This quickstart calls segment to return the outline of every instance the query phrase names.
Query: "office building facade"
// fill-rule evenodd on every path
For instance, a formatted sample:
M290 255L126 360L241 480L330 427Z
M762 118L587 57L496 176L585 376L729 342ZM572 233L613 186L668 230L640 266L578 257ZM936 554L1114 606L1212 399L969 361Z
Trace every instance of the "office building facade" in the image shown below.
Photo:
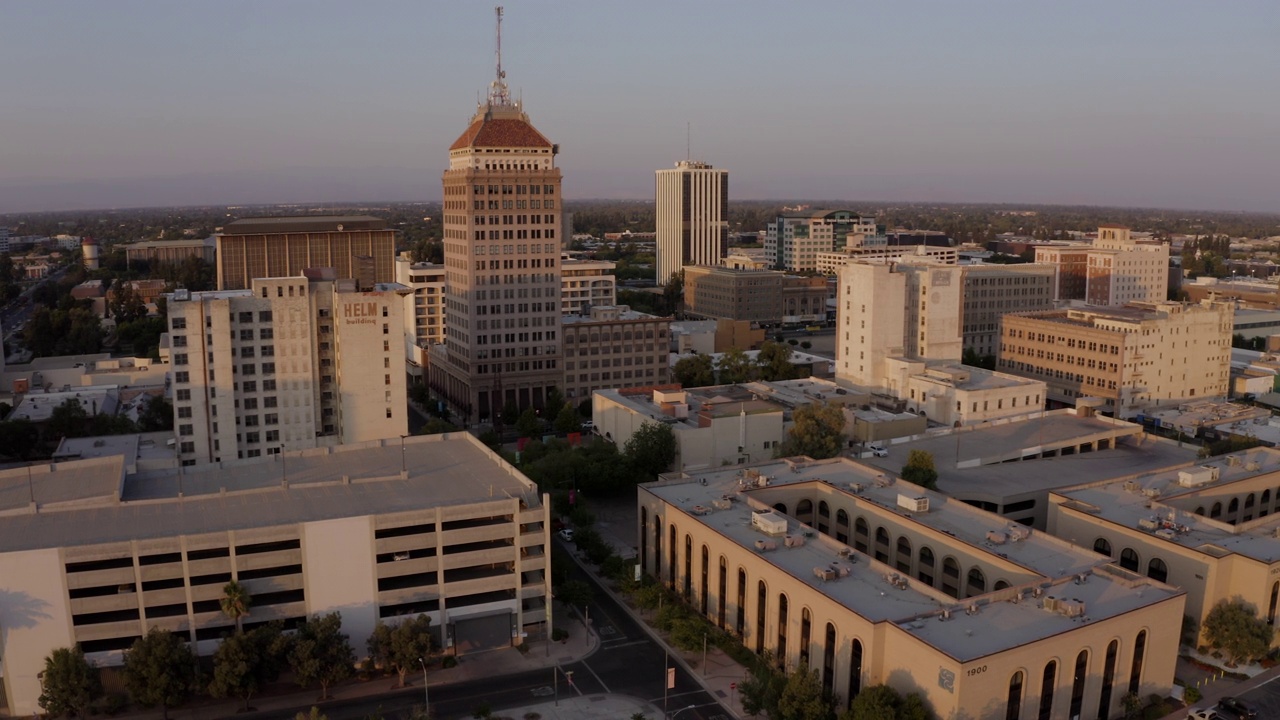
M299 217L247 218L229 223L216 236L218 290L245 289L257 278L298 276L308 267L333 267L339 277L360 279L363 288L373 283L394 282L394 262L397 231L386 228L386 221L370 216L305 216Z
M445 334L444 292L446 283L446 269L444 265L426 262L414 263L404 256L396 259L396 282L411 289L412 293L404 296L404 336L408 377L414 380L425 382L425 370L429 363L429 347L444 342Z
M561 312L565 314L589 314L591 307L616 305L616 278L613 273L617 263L607 260L563 258L561 262L562 292Z
M1009 312L1037 311L1052 309L1054 305L1053 293L1055 269L1048 264L991 264L963 266L963 348L984 356L996 356L999 347L1000 317Z
M1054 293L1056 301L1083 300L1090 305L1117 306L1135 302L1150 303L1163 301L1167 297L1169 281L1169 247L1162 243L1142 243L1131 237L1130 229L1115 225L1103 225L1098 228L1096 240L1090 244L1079 243L1038 246L1034 249L1036 264L1051 264L1055 269Z
M181 289L168 297L174 421L179 457L184 465L214 463L331 445L394 437L407 433L403 298L409 291L398 285L380 285L368 292L359 292L353 281L299 277L253 279L251 289L192 293Z
M563 382L560 329L561 302L562 178L554 159L559 150L532 125L520 102L512 100L500 70L485 103L481 104L468 127L449 149L449 167L444 173L445 344L433 347L428 375L433 390L442 397L468 422L489 420L507 406L544 408L547 392Z
M666 384L669 374L669 339L671 319L634 311L626 306L593 306L588 315L566 314L563 318L564 348L564 397L576 405L591 398L593 392L598 389L644 387Z
M727 227L728 171L701 162L680 161L671 169L657 170L656 175L656 282L663 286L686 265L716 265L723 258Z
M764 240L765 254L774 269L791 271L816 270L819 254L845 248L850 234L868 237L877 235L877 227L874 218L862 216L851 210L820 210L782 214L768 224Z
M1002 321L997 370L1046 382L1049 400L1073 406L1082 397L1101 398L1101 410L1120 418L1131 418L1145 410L1204 398L1225 397L1229 389L1229 368L1233 315L1230 303L1206 303L1195 305L1166 302L1107 308L1079 308L1005 315Z

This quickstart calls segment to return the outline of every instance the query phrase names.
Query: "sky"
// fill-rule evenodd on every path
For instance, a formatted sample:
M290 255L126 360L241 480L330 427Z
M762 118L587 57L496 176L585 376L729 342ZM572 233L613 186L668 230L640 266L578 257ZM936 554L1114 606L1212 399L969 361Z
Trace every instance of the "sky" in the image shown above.
M953 202L1076 204L1280 212L1280 1L1148 0L896 0L888 2L506 0L502 65L536 128L559 146L568 199L653 199L654 172L690 155L729 171L731 199L828 199L854 203ZM494 73L494 5L460 0L205 0L3 0L0 17L0 212L203 204L439 200L448 146L461 134Z

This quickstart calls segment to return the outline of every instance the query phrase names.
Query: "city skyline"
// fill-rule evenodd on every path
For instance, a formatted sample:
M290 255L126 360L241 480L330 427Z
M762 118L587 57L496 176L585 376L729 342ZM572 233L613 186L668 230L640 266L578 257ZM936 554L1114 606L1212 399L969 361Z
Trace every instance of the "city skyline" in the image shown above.
M1279 52L1267 37L1280 15L1271 4L1093 3L1040 7L995 2L964 8L929 2L856 9L828 2L780 9L764 3L624 6L568 2L507 4L503 60L509 83L544 132L560 141L567 199L652 199L652 173L686 157L686 127L691 128L691 156L734 174L733 200L814 197L872 201L1071 204L1275 211L1280 170L1268 161L1280 148L1271 129L1280 118L1280 101L1265 89ZM493 75L493 7L478 3L423 6L397 1L356 8L335 3L178 5L68 2L7 4L0 34L0 60L15 71L0 78L0 212L199 204L440 200L441 149L454 139Z

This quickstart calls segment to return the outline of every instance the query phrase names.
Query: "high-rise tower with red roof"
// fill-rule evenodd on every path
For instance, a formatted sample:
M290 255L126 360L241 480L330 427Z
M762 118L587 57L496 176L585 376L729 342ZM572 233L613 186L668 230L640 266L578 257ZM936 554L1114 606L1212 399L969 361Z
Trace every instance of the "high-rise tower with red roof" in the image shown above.
M444 397L466 422L491 421L507 407L541 409L545 418L559 409L544 410L548 392L564 383L560 330L561 174L554 161L559 149L532 125L520 101L511 99L501 61L501 11L498 7L497 76L466 129L449 149L449 167L443 174L444 263L447 269L445 295L446 343L431 349L428 375L433 390Z

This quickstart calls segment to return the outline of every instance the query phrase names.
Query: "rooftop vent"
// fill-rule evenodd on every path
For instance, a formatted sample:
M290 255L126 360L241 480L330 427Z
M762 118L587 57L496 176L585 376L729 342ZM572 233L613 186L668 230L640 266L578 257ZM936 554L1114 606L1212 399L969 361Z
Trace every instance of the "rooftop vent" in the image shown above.
M837 576L836 570L830 567L824 566L819 566L812 569L816 577L825 582L834 580Z
M1225 459L1227 467L1234 467L1240 465L1240 458L1236 455L1227 455Z
M929 508L929 498L926 496L917 496L900 493L897 499L898 506L912 512L928 512Z
M784 545L789 548L801 547L805 544L805 540L803 536L793 535L787 535L784 539Z
M1213 466L1200 466L1195 468L1179 471L1178 476L1178 482L1181 487L1196 487L1215 482L1219 479L1220 468Z
M763 533L771 535L782 535L786 534L787 528L787 520L783 517L772 511L765 512L756 512L752 514L752 526Z
M1003 531L991 530L986 535L987 540L993 544L998 545L1002 545L1006 543L1009 537Z
M1018 542L1029 538L1032 532L1031 528L1020 524L1013 524L1008 529L1009 538L1014 542Z
M755 547L758 552L768 552L776 549L777 545L775 541L771 540L760 539L755 541Z

